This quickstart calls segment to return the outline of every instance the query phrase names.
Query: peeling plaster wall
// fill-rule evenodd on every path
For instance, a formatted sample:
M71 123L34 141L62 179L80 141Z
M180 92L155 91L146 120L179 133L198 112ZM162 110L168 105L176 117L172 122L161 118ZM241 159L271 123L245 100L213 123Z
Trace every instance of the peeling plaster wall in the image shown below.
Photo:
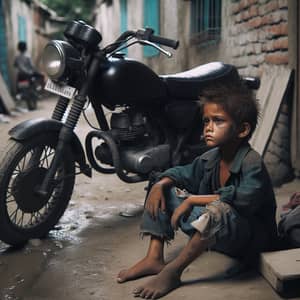
M102 47L112 42L119 36L120 32L120 10L119 1L113 1L113 5L108 5L104 2L100 1L102 2L97 5L96 12L96 18L94 26L102 35L102 40L101 45Z
M26 30L27 36L26 34L28 50L27 51L29 55L33 56L34 51L35 47L35 38L34 40L35 33L35 29L33 21L33 12L30 6L29 6L24 2L17 0L11 1L7 0L3 0L2 4L4 9L5 15L6 31L8 56L8 62L9 70L11 81L11 87L13 91L15 88L15 69L13 65L14 59L18 52L17 49L17 44L19 40L18 33L18 17L19 15L25 18L27 27Z

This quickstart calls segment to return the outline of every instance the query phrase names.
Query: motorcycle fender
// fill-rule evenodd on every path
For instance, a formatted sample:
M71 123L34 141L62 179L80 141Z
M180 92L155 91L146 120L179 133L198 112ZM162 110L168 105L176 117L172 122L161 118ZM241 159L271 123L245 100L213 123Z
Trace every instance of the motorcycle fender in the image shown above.
M11 129L8 133L11 138L17 141L23 141L32 137L39 134L47 134L47 132L56 132L58 136L61 128L64 124L59 121L51 119L39 118L35 119L27 120L20 123ZM76 162L79 164L81 172L85 174L86 176L91 177L91 169L86 161L84 150L79 139L73 131L72 144L72 149L74 153Z

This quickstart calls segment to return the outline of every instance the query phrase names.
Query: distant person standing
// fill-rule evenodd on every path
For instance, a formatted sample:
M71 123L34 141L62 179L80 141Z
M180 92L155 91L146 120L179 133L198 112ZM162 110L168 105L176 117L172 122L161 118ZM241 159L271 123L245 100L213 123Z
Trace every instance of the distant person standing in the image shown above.
M27 55L26 54L27 49L27 45L25 41L20 41L17 46L19 53L20 54L16 56L15 60L14 65L17 69L17 80L22 80L27 79L36 74L39 74L35 69L32 63L32 62L31 58Z
M15 59L14 65L17 69L16 87L17 91L16 100L24 100L27 104L29 110L37 109L37 102L38 96L37 91L40 90L41 84L44 80L43 75L37 71L33 65L31 58L26 54L27 49L27 45L25 41L20 41L17 46L19 53Z

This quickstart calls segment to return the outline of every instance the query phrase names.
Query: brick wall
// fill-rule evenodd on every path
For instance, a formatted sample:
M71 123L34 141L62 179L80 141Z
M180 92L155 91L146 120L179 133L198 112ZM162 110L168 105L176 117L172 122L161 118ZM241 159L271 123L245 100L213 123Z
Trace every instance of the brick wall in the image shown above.
M242 0L232 4L231 11L233 22L229 31L229 37L232 41L231 45L233 46L232 52L233 62L238 68L242 75L260 76L269 65L288 65L288 0Z
M232 18L232 22L228 31L228 36L232 50L232 63L237 66L241 75L248 75L261 77L264 72L269 73L278 68L288 68L289 59L288 52L288 0L241 0L231 4L231 9L229 13ZM290 108L291 98L287 97L282 104L271 136L264 157L265 162L272 179L274 185L278 186L294 177L290 161Z

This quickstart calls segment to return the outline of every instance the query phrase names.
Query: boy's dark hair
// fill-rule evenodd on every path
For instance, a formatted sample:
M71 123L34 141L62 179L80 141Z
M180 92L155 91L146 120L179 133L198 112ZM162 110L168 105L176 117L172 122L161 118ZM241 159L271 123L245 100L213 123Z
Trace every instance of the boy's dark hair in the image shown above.
M20 41L18 42L18 46L17 46L19 51L23 53L24 52L27 50L27 46L26 42L22 41Z
M203 90L200 96L201 106L202 106L206 103L214 103L219 105L223 108L225 112L229 114L238 128L241 125L245 122L249 123L251 127L249 135L244 139L249 140L253 133L256 128L259 116L259 107L258 102L255 98L251 90L244 85L241 80L238 83L232 84L217 85Z

